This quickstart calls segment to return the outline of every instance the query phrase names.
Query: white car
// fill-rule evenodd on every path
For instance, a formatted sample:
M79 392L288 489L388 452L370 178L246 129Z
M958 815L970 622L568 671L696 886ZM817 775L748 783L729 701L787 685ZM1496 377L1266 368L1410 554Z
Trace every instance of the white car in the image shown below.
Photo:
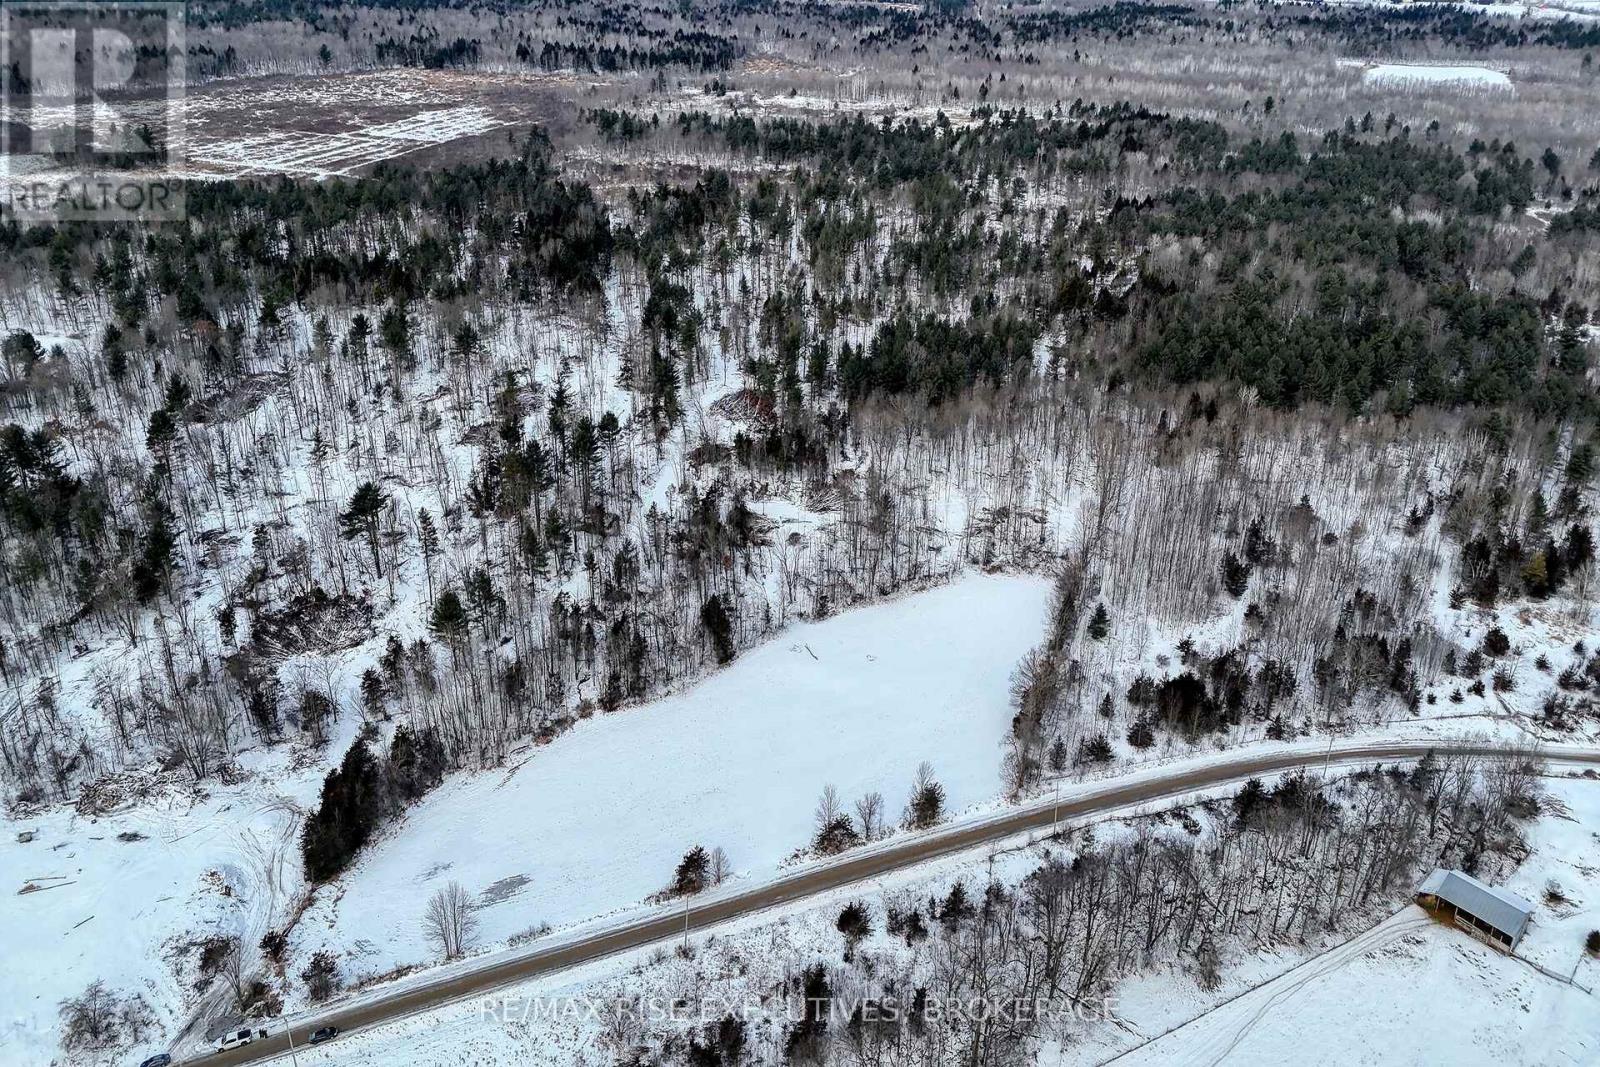
M242 1029L225 1035L218 1045L216 1051L221 1053L250 1044L254 1039L254 1032L249 1029Z

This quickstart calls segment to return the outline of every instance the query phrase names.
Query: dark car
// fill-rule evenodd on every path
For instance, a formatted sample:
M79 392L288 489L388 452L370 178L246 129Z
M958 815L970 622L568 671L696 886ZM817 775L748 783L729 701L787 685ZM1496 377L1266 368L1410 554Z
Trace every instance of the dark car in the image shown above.
M141 1063L140 1067L168 1067L172 1062L171 1055L164 1053L152 1056Z
M310 1044L318 1044L332 1039L339 1033L339 1029L334 1026L324 1026L312 1032L309 1036L308 1040Z

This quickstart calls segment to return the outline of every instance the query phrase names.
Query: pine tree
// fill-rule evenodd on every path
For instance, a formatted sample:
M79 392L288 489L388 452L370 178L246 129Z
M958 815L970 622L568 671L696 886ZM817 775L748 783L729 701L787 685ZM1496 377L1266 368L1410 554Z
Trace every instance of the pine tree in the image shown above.
M170 513L162 501L156 499L151 502L149 524L142 539L139 556L134 565L132 576L133 591L141 603L148 603L166 586L171 570L176 541L170 525Z
M938 823L943 815L944 793L942 785L933 778L931 765L924 763L919 767L907 809L906 822L912 829L925 829Z
M1595 554L1593 537L1588 527L1582 524L1573 524L1568 530L1565 541L1564 552L1566 566L1568 571L1575 571L1592 561Z
M361 484L354 493L345 511L340 514L341 536L348 541L364 536L368 542L377 575L381 578L383 574L379 550L379 520L388 503L387 495L373 482L368 481Z
M718 664L725 665L735 657L736 652L732 637L732 624L725 606L723 597L719 594L713 594L705 600L701 610L701 622L713 644Z
M469 616L458 594L452 589L446 589L439 596L435 603L430 616L429 629L440 639L455 646L467 633L469 622Z
M1152 747L1155 742L1154 732L1148 719L1140 716L1130 727L1127 737L1128 742L1132 747L1142 750Z
M1108 635L1110 620L1109 614L1103 603L1097 605L1088 624L1087 633L1090 638L1096 640L1104 639Z
M695 846L686 853L675 870L672 888L674 895L689 895L701 892L707 885L710 862L708 852L702 846Z
M417 515L419 547L423 559L428 590L428 594L431 600L433 594L432 579L432 561L438 556L440 549L438 532L430 512L425 508L420 508Z
M1252 519L1247 529L1244 544L1244 558L1248 564L1257 565L1270 562L1276 552L1276 545L1266 533L1262 520L1259 516Z
M1236 598L1242 597L1247 590L1251 568L1230 550L1224 554L1220 569L1224 589L1232 596Z
M360 684L363 704L370 716L386 716L384 709L384 702L387 696L387 688L382 676L374 668L368 668L362 674Z
M330 772L325 780L318 809L307 818L302 834L302 856L308 881L315 883L325 882L342 872L369 839L377 824L383 800L382 781L378 766L364 739L358 739L346 753L339 767Z

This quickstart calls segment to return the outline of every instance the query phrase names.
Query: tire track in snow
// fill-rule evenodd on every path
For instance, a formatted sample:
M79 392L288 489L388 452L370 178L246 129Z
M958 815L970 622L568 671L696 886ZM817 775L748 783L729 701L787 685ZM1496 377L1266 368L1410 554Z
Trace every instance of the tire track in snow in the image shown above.
M1282 1005L1315 981L1342 968L1353 961L1404 936L1431 926L1434 921L1416 905L1409 906L1339 945L1245 991L1176 1026L1148 1042L1108 1060L1107 1064L1127 1058L1127 1063L1156 1062L1213 1067L1225 1061L1270 1011ZM1169 1037L1193 1026L1212 1028L1202 1033L1198 1042L1184 1049L1165 1051L1161 1047Z

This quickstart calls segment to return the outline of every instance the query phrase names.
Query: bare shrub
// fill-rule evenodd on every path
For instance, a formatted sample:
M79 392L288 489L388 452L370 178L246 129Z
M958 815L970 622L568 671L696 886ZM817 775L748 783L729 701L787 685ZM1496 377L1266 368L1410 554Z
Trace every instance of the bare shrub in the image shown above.
M63 1001L59 1009L62 1024L61 1047L70 1052L104 1051L122 1048L141 1041L153 1023L153 1015L142 995L134 994L124 997L107 989L103 981L96 979L79 996Z

